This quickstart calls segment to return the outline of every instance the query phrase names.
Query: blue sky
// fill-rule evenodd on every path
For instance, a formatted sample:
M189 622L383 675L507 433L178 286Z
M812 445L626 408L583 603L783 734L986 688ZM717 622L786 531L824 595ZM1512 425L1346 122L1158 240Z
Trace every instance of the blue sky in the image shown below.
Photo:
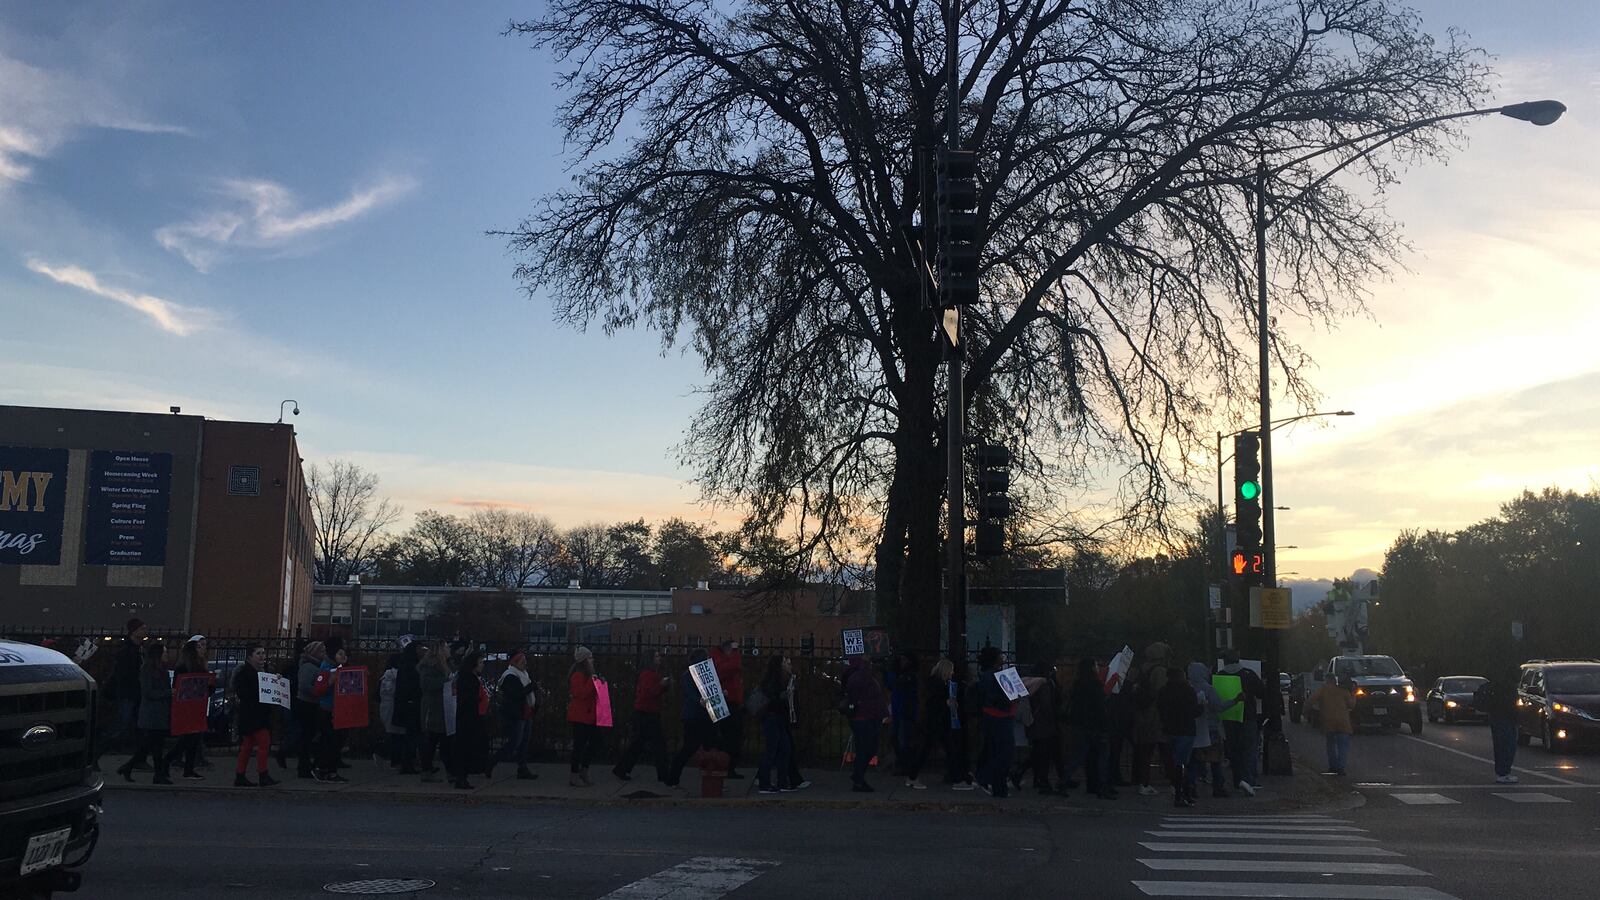
M539 195L566 182L550 60L501 32L507 20L537 13L537 3L68 3L0 5L0 316L0 403L164 411L170 405L213 417L273 421L282 399L299 399L301 443L309 461L346 456L372 468L409 512L503 502L544 512L563 524L628 517L707 516L671 453L694 406L700 367L645 332L581 333L554 324L546 305L519 295L503 243L483 231L515 224ZM1281 502L1296 508L1278 519L1285 568L1326 577L1377 564L1399 527L1454 527L1485 516L1521 486L1588 487L1599 474L1593 453L1600 371L1591 345L1600 323L1594 156L1600 16L1588 3L1435 2L1421 6L1429 27L1458 23L1499 56L1506 100L1559 96L1573 111L1551 130L1498 119L1470 125L1471 143L1447 165L1420 170L1390 200L1418 250L1407 273L1373 288L1372 319L1301 337L1320 359L1318 382L1331 406L1357 409L1358 417L1289 432L1277 446ZM1527 423L1531 437L1521 453L1489 419L1495 409ZM1371 497L1352 496L1347 486L1369 478L1382 485Z

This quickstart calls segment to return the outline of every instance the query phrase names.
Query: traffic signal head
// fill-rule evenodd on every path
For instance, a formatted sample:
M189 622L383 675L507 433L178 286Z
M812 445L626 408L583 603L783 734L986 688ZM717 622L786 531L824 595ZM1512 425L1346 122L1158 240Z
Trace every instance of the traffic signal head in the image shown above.
M977 501L976 552L979 557L993 557L1004 555L1004 524L1000 521L1012 514L1011 501L1007 493L1010 482L1009 469L1011 458L1008 448L1000 445L980 445L977 450L976 461Z
M1262 491L1259 436L1252 431L1235 435L1234 452L1235 484L1235 522L1237 543L1240 548L1255 548L1260 546L1263 538L1261 526L1262 509L1261 502Z
M937 265L940 306L948 309L976 303L979 297L978 268L981 242L975 209L977 205L976 156L972 150L940 150L937 157L935 189L937 212Z
M942 150L938 154L936 168L936 193L937 205L943 209L966 211L974 209L977 204L976 179L976 153L969 150Z
M1248 581L1264 573L1264 558L1262 553L1255 551L1236 550L1231 556L1231 575Z

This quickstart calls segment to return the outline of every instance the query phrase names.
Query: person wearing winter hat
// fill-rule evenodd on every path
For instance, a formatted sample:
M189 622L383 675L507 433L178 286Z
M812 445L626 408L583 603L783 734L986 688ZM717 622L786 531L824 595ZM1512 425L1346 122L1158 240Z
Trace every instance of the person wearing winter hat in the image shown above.
M328 655L322 662L314 679L312 692L317 704L318 752L318 766L313 770L316 780L327 783L346 783L346 779L337 772L340 767L340 754L343 735L334 726L334 711L335 685L339 670L348 662L341 637L333 636L324 643Z
M114 706L114 715L109 717L110 726L101 734L97 756L109 747L127 744L134 747L138 746L137 721L141 690L139 673L142 665L142 645L148 635L148 626L140 619L136 617L128 620L125 634L116 653L112 671L108 679L106 695Z
M516 764L516 778L527 780L537 777L527 767L532 720L536 699L532 678L527 670L527 661L524 653L518 652L513 654L498 684L499 711L503 738L500 761Z
M264 647L259 643L248 646L246 660L237 670L233 682L237 728L240 739L240 750L236 761L234 786L239 787L268 787L277 783L268 772L268 758L271 741L271 706L260 701L259 673L265 670L267 655ZM249 781L246 774L252 749L257 757L258 782Z
M318 699L314 692L315 684L322 663L326 658L326 648L324 642L312 641L306 645L302 651L296 681L296 690L293 706L293 711L298 727L298 777L309 779L315 776L313 761L320 728Z
M569 672L569 701L566 718L572 729L572 749L569 785L575 787L589 787L593 784L587 773L593 746L597 738L596 712L597 692L594 683L594 667L591 650L580 645L575 652L575 661Z

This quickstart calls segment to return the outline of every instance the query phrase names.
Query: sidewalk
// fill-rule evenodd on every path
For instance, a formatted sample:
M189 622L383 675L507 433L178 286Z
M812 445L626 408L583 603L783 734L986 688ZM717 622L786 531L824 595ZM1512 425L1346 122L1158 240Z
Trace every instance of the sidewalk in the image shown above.
M776 795L758 795L752 767L744 779L725 780L723 798L702 798L700 771L686 768L679 791L660 786L647 766L635 770L632 782L619 781L606 765L590 768L594 787L569 787L567 765L556 763L531 764L536 780L517 780L513 766L497 765L492 781L475 776L472 791L455 789L447 780L423 784L418 776L401 776L384 761L350 759L351 767L340 771L347 784L325 784L295 777L295 768L281 769L273 761L271 775L282 783L266 789L233 787L233 758L213 751L213 768L203 769L204 781L184 781L174 769L172 786L151 785L151 771L135 771L131 785L115 771L128 757L108 754L100 762L108 790L139 792L266 794L332 794L381 800L432 802L512 803L519 802L601 805L641 804L679 806L838 808L905 811L1044 812L1167 814L1173 810L1169 787L1160 786L1156 797L1140 797L1134 788L1120 789L1118 798L1105 801L1078 789L1066 795L1039 795L1027 784L1000 801L979 790L959 792L941 783L929 784L925 791L907 788L904 779L875 771L867 779L877 790L869 795L851 792L848 773L841 769L812 769L801 772L813 785L802 791ZM1270 778L1255 797L1212 798L1204 785L1196 812L1219 815L1299 811L1337 804L1349 797L1299 765L1294 779ZM253 760L248 777L255 779Z

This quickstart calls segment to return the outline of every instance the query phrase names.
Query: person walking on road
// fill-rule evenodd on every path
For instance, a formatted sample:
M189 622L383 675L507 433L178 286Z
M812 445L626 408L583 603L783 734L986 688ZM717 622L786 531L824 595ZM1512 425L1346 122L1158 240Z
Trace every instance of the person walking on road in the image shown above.
M853 792L873 792L874 788L866 781L866 774L871 760L878 754L880 734L883 725L890 723L890 711L878 678L862 655L851 658L847 669L845 695L854 747L854 758L851 777Z
M662 672L663 658L661 651L654 651L648 665L642 669L637 680L634 696L633 735L612 773L619 779L625 781L630 780L632 770L642 755L647 752L655 766L658 782L665 784L671 780L668 757L661 717L666 693L672 679Z
M1202 716L1196 721L1196 734L1189 775L1189 786L1192 797L1196 789L1196 784L1202 766L1209 766L1213 797L1224 798L1231 796L1226 786L1223 770L1224 733L1220 714L1242 701L1240 695L1224 702L1212 684L1210 669L1201 661L1190 662L1188 669L1189 682L1194 686L1203 710Z
M569 700L566 718L571 727L572 735L569 787L592 787L593 783L588 776L590 757L598 737L596 721L597 692L594 683L594 667L592 653L587 647L580 646L575 649L575 660L569 672Z
M1268 689L1255 669L1242 665L1238 651L1230 649L1224 652L1222 674L1235 676L1240 679L1243 710L1241 721L1229 720L1223 723L1231 773L1236 788L1249 796L1254 796L1258 785L1261 754L1261 723L1263 715L1267 713Z
M140 673L142 662L142 645L148 635L148 626L140 619L131 617L126 624L126 632L119 645L107 683L107 694L112 704L113 713L110 725L101 736L96 758L111 746L126 747L132 752L139 743L137 720L141 692Z
M973 688L980 718L983 743L983 756L977 774L977 785L991 796L1004 799L1007 795L1007 777L1013 764L1016 742L1014 727L1017 711L1017 703L1009 698L996 675L1004 665L998 648L986 646L979 653L980 674Z
M143 650L144 658L139 677L140 697L137 724L140 734L140 742L134 755L118 771L127 782L133 782L132 773L138 761L147 757L156 768L152 784L170 785L169 767L163 748L170 726L171 716L172 686L164 658L164 648L159 640L145 643Z
M456 700L456 720L453 752L455 767L453 787L466 790L473 789L468 776L475 774L491 775L492 767L489 762L486 718L489 711L489 696L481 676L483 664L482 654L471 650L462 660L454 681L454 689Z
M1517 784L1520 780L1512 773L1517 749L1515 714L1518 695L1518 668L1507 667L1483 684L1474 693L1472 706L1486 715L1491 735L1496 784Z
M1325 775L1342 776L1346 775L1350 745L1353 732L1352 713L1356 704L1348 676L1341 681L1329 676L1312 699L1312 706L1317 710L1321 728L1324 733L1328 766Z
M499 716L503 740L499 762L515 763L517 779L530 780L537 777L527 766L531 740L532 720L537 700L532 678L527 671L527 661L524 653L518 652L512 655L498 685Z
M339 670L347 663L348 659L341 637L333 636L325 644L326 656L323 660L312 683L312 693L316 699L318 712L318 737L317 766L312 770L317 781L340 784L348 781L338 772L343 734L334 725L335 688Z
M195 770L201 761L205 731L181 735L168 755L167 766L181 759L183 766L182 777L187 780L202 780L203 776ZM178 663L174 670L174 677L189 674L197 674L212 678L205 659L206 643L204 636L194 635L181 648Z
M1111 723L1108 702L1095 659L1088 656L1081 658L1070 690L1067 711L1072 755L1065 775L1069 780L1082 766L1086 791L1105 799L1113 799L1118 794L1111 783L1110 760L1110 742Z
M420 725L422 740L419 758L422 782L437 782L440 768L434 764L436 752L447 775L454 779L454 768L449 735L453 727L446 719L445 691L450 689L449 644L441 640L430 652L425 653L417 668L418 674Z
M265 670L267 656L265 648L260 644L251 644L247 650L247 658L235 674L232 687L235 698L235 709L240 748L236 763L234 787L268 787L278 783L270 776L268 763L271 740L271 706L261 702L259 674ZM253 783L247 777L247 766L253 751L257 759L258 781Z
M308 779L315 777L314 753L320 731L319 706L314 691L317 678L326 655L325 643L312 640L302 651L296 678L296 690L293 705L293 712L299 727L298 754L298 777Z
M895 758L894 766L897 773L907 775L916 762L916 749L919 701L919 687L916 657L909 653L899 653L894 664L886 673L885 680L890 696L890 705L892 725L890 730L894 746Z
M764 702L758 711L752 708L751 713L759 716L764 742L763 754L757 771L758 793L770 795L795 790L790 778L790 763L793 752L791 733L786 726L789 715L792 679L792 665L786 656L779 654L770 658L760 688Z
M717 673L730 714L717 724L721 737L722 748L729 758L726 779L743 779L744 775L736 771L740 758L744 733L745 713L743 706L744 695L742 676L743 668L742 649L737 641L725 640L709 652Z
M1155 796L1158 792L1151 784L1151 757L1158 754L1164 771L1171 771L1171 745L1166 741L1157 700L1167 681L1167 662L1168 646L1160 641L1148 646L1144 652L1138 679L1133 688L1133 733L1132 780L1141 796Z
M418 667L420 656L426 648L416 640L408 640L402 648L394 683L392 716L394 725L400 730L398 748L400 775L417 775L416 761L419 747L421 716L421 700L420 677Z
M1196 723L1204 712L1194 686L1190 684L1185 670L1170 666L1166 673L1166 680L1157 697L1156 703L1164 734L1171 748L1172 762L1171 776L1174 786L1174 805L1178 807L1193 807L1196 802L1188 771L1196 736Z

